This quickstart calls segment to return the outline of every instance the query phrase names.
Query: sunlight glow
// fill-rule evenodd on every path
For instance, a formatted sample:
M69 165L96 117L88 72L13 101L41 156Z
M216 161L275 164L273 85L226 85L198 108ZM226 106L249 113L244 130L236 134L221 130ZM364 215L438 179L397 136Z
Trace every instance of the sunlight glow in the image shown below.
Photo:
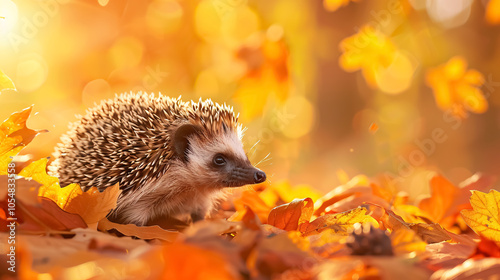
M0 0L0 35L4 35L9 33L13 29L16 24L18 20L18 9L15 3L9 0Z

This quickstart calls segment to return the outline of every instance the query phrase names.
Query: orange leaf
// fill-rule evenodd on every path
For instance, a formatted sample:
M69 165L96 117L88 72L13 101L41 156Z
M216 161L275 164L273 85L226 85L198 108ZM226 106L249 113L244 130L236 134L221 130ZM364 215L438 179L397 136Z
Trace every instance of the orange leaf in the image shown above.
M281 205L273 208L269 214L268 220L268 224L288 231L292 230L296 230L302 224L309 221L312 215L313 211L313 202L311 198L306 198L304 199L295 199L290 203Z
M140 227L133 224L120 224L114 223L105 218L98 222L97 228L101 231L109 231L114 229L126 236L132 236L148 240L153 239L157 239L169 242L172 242L176 240L180 232L165 230L158 226L142 226Z
M443 223L443 219L450 216L458 214L464 204L468 204L469 192L471 190L481 190L489 188L494 180L494 178L480 174L475 174L460 184L461 188L455 186L445 178L439 175L432 178L430 182L431 192L431 197L422 200L419 204L419 208L428 214L435 222L439 222L446 227L447 225Z
M116 207L116 202L120 192L118 185L108 188L104 192L99 192L94 186L86 192L82 191L78 184L71 184L63 188L60 187L58 178L48 175L46 172L47 159L43 158L30 164L19 173L20 176L28 177L42 184L39 190L38 195L52 200L62 209L68 212L80 215L84 219L87 224L94 224L106 217L109 212Z
M495 242L500 245L500 192L491 189L489 193L485 193L478 191L473 191L470 200L473 210L466 209L461 211L461 214L465 221L476 233L485 237Z
M60 231L66 231L75 228L86 228L87 226L83 220L77 215L66 212L61 209L52 201L42 197L40 204L32 205L25 204L20 201L17 202L16 216L18 215L21 222L17 229L21 232L26 232L31 233L35 232L40 233L53 230Z

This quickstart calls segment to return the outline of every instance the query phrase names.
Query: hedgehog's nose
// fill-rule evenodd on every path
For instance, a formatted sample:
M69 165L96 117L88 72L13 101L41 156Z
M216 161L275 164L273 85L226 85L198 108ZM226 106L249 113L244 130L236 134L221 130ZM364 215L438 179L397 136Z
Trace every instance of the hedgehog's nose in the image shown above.
M262 171L259 170L254 173L254 183L261 183L265 181L266 179L266 174Z

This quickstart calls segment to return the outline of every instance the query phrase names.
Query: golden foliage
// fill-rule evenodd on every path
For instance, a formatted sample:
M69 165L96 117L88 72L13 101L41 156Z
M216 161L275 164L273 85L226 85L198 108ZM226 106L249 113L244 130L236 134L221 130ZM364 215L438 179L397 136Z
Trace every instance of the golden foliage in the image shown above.
M444 111L450 110L456 116L462 118L467 118L467 111L475 113L484 113L488 107L488 103L479 87L484 83L484 76L476 70L472 69L467 70L467 61L462 56L457 56L450 59L447 63L428 70L426 74L426 80L428 85L432 88L437 105Z
M465 221L476 233L493 241L500 245L500 192L491 189L489 193L485 193L478 191L473 191L470 200L473 210L465 209L460 212Z
M42 131L29 129L26 125L26 122L31 112L32 106L19 112L12 113L11 116L0 125L0 175L4 175L7 174L7 166L13 156L17 155L26 145L30 143L35 136Z

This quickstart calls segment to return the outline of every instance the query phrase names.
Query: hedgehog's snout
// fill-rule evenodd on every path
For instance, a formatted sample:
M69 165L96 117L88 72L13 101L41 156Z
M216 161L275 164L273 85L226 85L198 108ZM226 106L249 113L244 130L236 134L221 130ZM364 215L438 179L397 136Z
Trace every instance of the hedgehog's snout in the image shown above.
M263 171L259 170L257 170L254 174L254 182L255 184L264 182L266 179L266 175Z

